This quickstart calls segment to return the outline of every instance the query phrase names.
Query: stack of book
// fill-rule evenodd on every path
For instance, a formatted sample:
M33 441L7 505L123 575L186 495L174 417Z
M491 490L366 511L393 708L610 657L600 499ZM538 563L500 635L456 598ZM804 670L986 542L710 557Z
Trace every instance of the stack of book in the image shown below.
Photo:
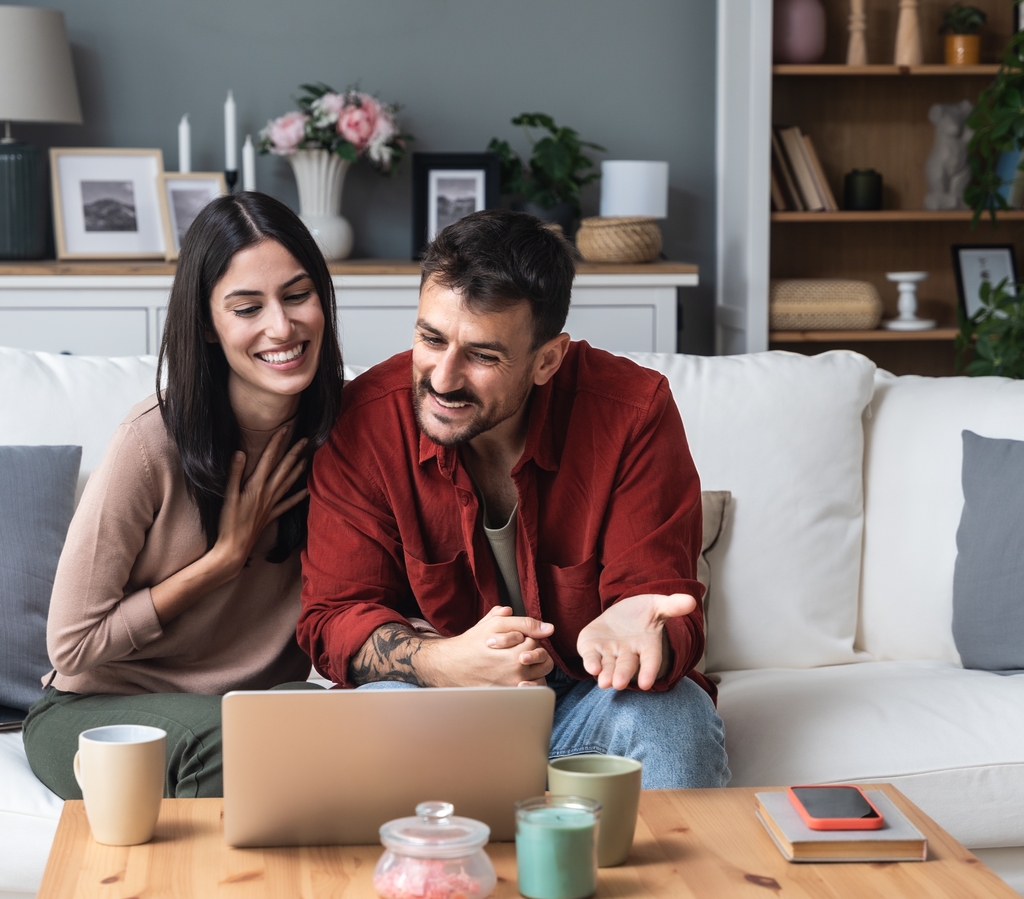
M782 128L774 128L772 134L771 198L773 211L835 211L839 208L829 186L819 159L810 137L802 133L798 126Z
M758 803L757 816L785 858L792 862L838 862L923 861L927 856L926 838L881 790L867 790L866 794L884 818L883 828L875 830L813 830L806 825L792 804L786 792L759 792L755 794Z

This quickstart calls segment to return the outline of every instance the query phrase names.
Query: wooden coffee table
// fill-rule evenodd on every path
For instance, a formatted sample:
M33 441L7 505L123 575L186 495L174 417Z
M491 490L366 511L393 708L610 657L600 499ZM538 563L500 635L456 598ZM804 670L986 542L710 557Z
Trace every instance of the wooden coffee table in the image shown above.
M893 787L879 785L928 837L928 861L913 863L841 864L791 864L785 861L755 817L754 788L644 792L632 855L627 866L600 869L597 899L729 897L911 897L944 896L1019 899L1017 894ZM104 897L280 897L373 899L372 870L383 849L374 846L255 849L231 849L222 840L221 799L164 800L154 840L142 846L123 848L101 846L91 839L82 801L66 802L37 899ZM498 843L486 847L499 876L495 899L517 898L514 844Z

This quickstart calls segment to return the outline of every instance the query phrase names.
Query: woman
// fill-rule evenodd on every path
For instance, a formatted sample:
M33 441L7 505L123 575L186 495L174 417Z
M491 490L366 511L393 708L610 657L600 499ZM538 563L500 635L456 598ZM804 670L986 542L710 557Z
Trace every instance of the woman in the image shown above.
M185 236L170 296L157 373L158 386L166 369L167 390L136 406L118 429L103 460L90 479L70 527L55 578L47 629L52 671L44 696L30 711L24 725L25 750L37 777L64 799L81 797L71 769L80 731L117 722L150 724L168 731L166 796L221 796L220 696L231 689L263 689L307 678L311 664L294 640L300 593L300 552L306 536L305 467L315 449L327 439L341 402L342 364L335 328L335 296L327 266L312 237L295 214L279 202L259 193L243 193L215 200L201 212Z

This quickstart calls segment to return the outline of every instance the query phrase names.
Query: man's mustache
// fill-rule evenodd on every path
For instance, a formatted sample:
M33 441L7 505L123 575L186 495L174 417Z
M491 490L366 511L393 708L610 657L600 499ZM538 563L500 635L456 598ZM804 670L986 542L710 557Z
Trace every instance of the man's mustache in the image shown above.
M469 391L464 389L457 390L446 393L439 393L431 385L429 378L423 378L420 383L421 392L428 393L444 402L451 403L463 402L468 403L478 404L478 400L476 396Z

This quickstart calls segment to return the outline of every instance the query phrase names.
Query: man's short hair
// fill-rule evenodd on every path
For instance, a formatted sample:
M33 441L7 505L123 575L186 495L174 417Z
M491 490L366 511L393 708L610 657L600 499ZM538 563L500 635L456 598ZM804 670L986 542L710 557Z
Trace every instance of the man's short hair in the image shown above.
M428 247L423 258L421 285L431 278L444 287L460 294L468 307L476 311L502 311L527 300L530 304L533 324L532 349L536 349L562 332L569 310L572 283L575 273L574 251L564 237L550 229L538 218L524 213L501 210L485 210L466 216L442 230Z

